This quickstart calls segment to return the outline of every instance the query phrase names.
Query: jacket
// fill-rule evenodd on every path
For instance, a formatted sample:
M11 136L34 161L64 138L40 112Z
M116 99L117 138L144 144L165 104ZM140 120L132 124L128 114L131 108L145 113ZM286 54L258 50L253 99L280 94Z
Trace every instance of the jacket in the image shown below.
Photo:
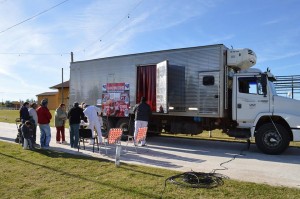
M30 114L29 116L28 108L26 106L22 106L20 110L20 117L22 122L24 122L30 119Z
M48 108L44 106L40 106L37 110L38 119L38 123L41 124L49 124L51 119L52 119L52 116Z
M84 116L83 109L79 107L74 107L70 109L68 113L69 124L71 125L72 124L80 124L80 121L84 119Z
M28 139L32 137L33 135L33 129L32 128L27 126L26 126L24 123L21 128L22 134L24 138Z
M31 118L31 119L32 124L34 120L34 124L37 125L38 123L38 118L36 110L34 108L30 108L28 111Z
M67 114L63 109L59 107L60 108L57 108L55 112L55 117L54 124L57 128L58 127L64 126L65 122L65 121L67 118Z
M137 120L142 121L149 121L150 117L152 113L151 114L151 109L149 105L145 102L141 102L141 103L136 105L134 109L135 117L136 122Z

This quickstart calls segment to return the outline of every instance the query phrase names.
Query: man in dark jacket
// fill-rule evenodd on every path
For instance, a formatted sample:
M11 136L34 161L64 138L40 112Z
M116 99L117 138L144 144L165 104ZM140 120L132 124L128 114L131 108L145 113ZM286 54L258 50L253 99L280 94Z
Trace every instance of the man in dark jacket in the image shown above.
M68 115L69 122L70 126L70 142L71 148L78 148L79 134L79 129L81 120L85 119L84 118L84 116L83 109L79 107L79 103L77 102L75 102L72 108L69 110Z
M148 126L148 122L150 118L151 114L151 110L150 106L146 103L146 99L145 97L141 97L141 102L134 107L135 119L135 124L134 139L136 139L137 133L139 128L146 127ZM141 145L144 146L146 142L144 139L142 142L141 140ZM137 144L139 143L134 143Z
M24 124L25 122L26 121L30 119L29 110L28 112L29 104L28 102L25 102L20 109L20 118L22 123Z
M40 144L41 148L49 149L49 144L51 140L51 136L50 121L52 118L52 116L48 108L47 107L48 103L47 99L43 99L41 102L41 106L37 109L38 120L40 131Z

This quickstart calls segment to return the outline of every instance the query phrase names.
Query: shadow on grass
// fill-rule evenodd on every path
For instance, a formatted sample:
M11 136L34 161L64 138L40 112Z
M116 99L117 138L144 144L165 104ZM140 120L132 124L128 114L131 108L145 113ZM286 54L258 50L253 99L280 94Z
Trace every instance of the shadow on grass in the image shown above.
M65 175L69 177L76 178L79 180L83 180L114 189L119 189L126 192L130 193L134 193L138 195L140 195L141 198L148 197L154 198L158 198L158 196L154 194L140 192L137 190L131 188L127 188L119 186L116 184L112 185L108 183L102 182L100 182L96 180L89 179L85 177L77 175L57 169L44 165L25 160L0 152L0 156L2 156L16 160L25 163L40 167L55 172L59 173L61 175ZM42 154L46 155L49 157L60 157L67 158L80 159L93 160L100 161L99 158L88 157L82 156L76 157L75 155L67 154L62 152L58 152L46 150L37 150ZM137 171L133 169L131 169L132 171L139 172L145 174L151 175L155 175L156 174L146 173L148 172ZM108 162L110 161L100 159L102 163L103 161ZM162 176L157 176L160 177L164 177ZM128 169L128 167L125 168Z
M41 149L36 149L33 151L42 155L44 155L51 158L64 158L81 159L90 160L104 162L112 162L110 161L105 159L101 159L94 157L78 154L72 154L68 152L57 151L52 148L51 150ZM77 150L76 153L78 153Z

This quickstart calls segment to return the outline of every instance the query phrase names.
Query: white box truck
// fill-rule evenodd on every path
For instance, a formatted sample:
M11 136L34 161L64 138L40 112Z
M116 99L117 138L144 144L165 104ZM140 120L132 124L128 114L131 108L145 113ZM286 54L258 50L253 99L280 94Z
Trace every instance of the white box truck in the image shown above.
M240 138L255 138L256 145L263 152L269 154L281 154L289 145L290 141L300 141L300 101L277 95L273 82L277 78L268 71L263 72L258 69L251 68L256 62L256 55L251 49L229 49L222 44L159 51L117 56L84 61L70 62L70 104L76 101L91 104L96 104L102 106L103 116L107 128L120 127L124 129L124 133L133 134L133 115L132 111L135 104L139 102L141 97L145 96L152 109L153 113L149 125L149 132L157 132L199 134L206 130L222 129L222 131L230 136Z

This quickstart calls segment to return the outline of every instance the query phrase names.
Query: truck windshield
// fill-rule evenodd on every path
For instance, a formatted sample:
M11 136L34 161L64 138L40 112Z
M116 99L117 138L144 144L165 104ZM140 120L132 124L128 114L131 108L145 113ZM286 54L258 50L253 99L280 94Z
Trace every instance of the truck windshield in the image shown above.
M270 90L270 91L272 94L273 95L277 95L276 89L274 83L273 82L269 80Z

